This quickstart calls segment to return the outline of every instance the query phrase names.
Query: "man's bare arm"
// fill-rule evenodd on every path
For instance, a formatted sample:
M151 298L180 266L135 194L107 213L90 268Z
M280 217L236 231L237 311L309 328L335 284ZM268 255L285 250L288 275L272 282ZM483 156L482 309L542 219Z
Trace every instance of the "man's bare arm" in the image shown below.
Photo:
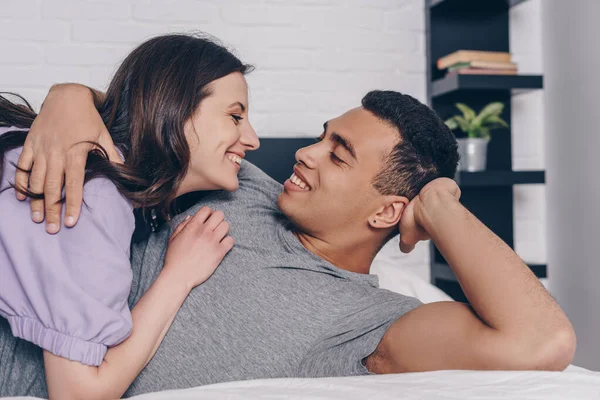
M376 352L367 361L367 366L374 372L399 372L447 369L529 369L562 370L571 362L575 348L575 334L569 321L558 305L520 258L499 238L462 206L451 192L458 189L451 180L437 180L426 186L405 212L404 230L409 241L416 226L432 239L451 267L472 307L459 303L443 302L424 305L408 313L393 324L385 334ZM403 228L401 220L401 236Z

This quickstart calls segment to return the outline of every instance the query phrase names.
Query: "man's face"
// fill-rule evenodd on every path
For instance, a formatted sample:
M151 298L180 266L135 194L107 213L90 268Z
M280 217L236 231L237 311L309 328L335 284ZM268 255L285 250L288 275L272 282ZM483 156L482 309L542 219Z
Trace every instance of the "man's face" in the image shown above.
M284 190L278 198L278 204L283 213L305 233L324 238L330 235L343 236L353 235L357 230L368 229L368 218L380 204L381 195L374 188L372 183L399 138L397 130L360 106L351 110L339 117L324 123L324 131L316 144L298 150L296 154L297 163L291 172L291 177L284 184Z

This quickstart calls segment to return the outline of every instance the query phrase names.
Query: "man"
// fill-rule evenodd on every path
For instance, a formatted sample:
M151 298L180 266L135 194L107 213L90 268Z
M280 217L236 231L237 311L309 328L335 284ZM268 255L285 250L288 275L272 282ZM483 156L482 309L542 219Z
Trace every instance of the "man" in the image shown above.
M395 92L373 91L364 97L361 106L325 123L319 142L296 152L297 163L283 187L247 162L239 173L240 187L237 192L205 194L198 203L174 219L176 224L188 215L196 215L184 229L194 229L202 205L225 212L236 244L212 277L190 294L154 357L125 395L236 380L257 378L337 376L450 369L564 369L574 356L575 336L569 321L545 289L514 252L459 203L460 191L452 179L457 163L456 144L452 134L434 112L411 97ZM377 278L368 274L372 260L384 243L400 232L401 251L409 252L419 240L432 239L452 267L473 307L451 301L422 305L418 300L377 288ZM129 305L135 304L159 273L171 230L166 226L133 249L134 278ZM25 368L31 375L44 377L34 356L24 356L0 373L18 375L10 367Z

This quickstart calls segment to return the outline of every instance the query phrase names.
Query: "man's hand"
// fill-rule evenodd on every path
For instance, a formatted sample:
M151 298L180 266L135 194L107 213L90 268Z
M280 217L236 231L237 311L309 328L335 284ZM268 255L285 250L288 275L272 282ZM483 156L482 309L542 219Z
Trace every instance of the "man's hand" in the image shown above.
M46 219L46 229L48 233L56 233L60 230L62 206L61 202L63 185L66 181L66 208L65 224L70 227L75 225L79 216L81 205L86 161L88 153L93 146L87 142L100 143L109 153L111 160L119 160L108 132L94 105L91 91L87 87L74 84L53 86L44 102L40 113L31 127L18 162L18 167L23 170L31 170L31 175L18 169L15 180L17 187L29 188L33 193L44 193L44 200L31 200L31 214L32 220L39 223ZM17 191L17 198L24 201L25 197Z
M400 238L400 250L404 253L410 253L419 241L429 240L430 236L426 228L427 206L434 206L435 202L427 201L434 196L447 195L453 196L458 201L461 195L460 189L454 180L447 178L438 178L425 185L418 195L410 202L404 211L399 224Z

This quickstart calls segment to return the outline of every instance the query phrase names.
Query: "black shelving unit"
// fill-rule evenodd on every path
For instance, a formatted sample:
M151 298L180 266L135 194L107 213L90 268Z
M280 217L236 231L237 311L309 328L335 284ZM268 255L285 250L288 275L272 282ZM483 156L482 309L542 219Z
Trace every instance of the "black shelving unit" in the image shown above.
M459 75L445 76L445 72L437 69L436 60L457 50L509 51L509 9L526 0L426 0L428 99L430 106L444 119L459 113L454 104L461 101L477 110L492 101L500 101L506 105L502 116L508 122L511 118L511 96L526 91L543 88L543 77L538 75ZM513 217L513 184L545 184L545 171L512 171L511 130L507 128L495 130L488 148L487 171L472 173L459 171L455 178L462 190L461 202L467 208L512 248L514 248ZM459 301L467 301L451 269L433 242L430 249L431 261L431 282ZM546 277L546 265L530 264L530 269L539 277Z
M431 96L437 97L452 93L456 91L475 90L488 90L511 91L512 94L519 94L531 90L543 88L543 77L538 75L458 75L458 74L438 79L432 83Z
M457 5L461 6L466 5L472 6L476 3L482 3L482 1L480 0L427 0L427 7L431 8L442 4L446 5L451 3L453 7ZM509 8L517 5L527 0L505 0L496 2L490 7L494 7L498 10L502 10L505 8Z
M545 171L508 171L497 170L493 171L469 172L458 171L455 177L455 181L463 188L468 187L481 187L483 188L495 186L510 186L520 184L541 184L545 183Z

